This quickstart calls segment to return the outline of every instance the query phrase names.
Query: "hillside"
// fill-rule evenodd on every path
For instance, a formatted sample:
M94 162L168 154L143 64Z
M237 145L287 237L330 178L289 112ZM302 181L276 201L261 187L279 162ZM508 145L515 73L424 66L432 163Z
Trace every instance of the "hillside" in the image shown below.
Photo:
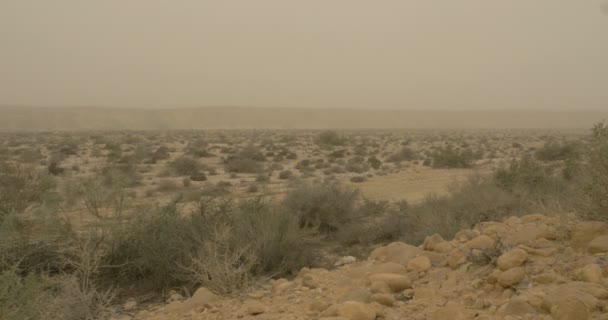
M0 107L0 131L98 130L170 130L193 129L247 129L251 128L268 129L312 129L335 128L351 129L370 128L404 128L417 129L421 128L438 129L470 128L477 129L502 128L515 128L570 129L587 128L599 120L608 117L608 110L601 111L434 111L327 109L254 108L247 107L212 107L185 109L141 109L90 107Z
M580 221L571 216L551 217L534 214L521 217L510 217L501 222L484 222L469 230L461 230L452 240L444 240L437 234L429 236L420 247L398 242L375 249L366 261L357 262L351 256L340 259L333 270L303 268L295 279L271 280L235 297L220 297L201 287L188 299L175 292L169 295L165 305L138 307L135 301L127 301L125 315L115 316L115 320L138 319L144 320L211 319L308 319L343 320L406 319L426 320L505 319L539 319L570 320L607 319L606 308L608 279L605 275L608 246L608 223Z

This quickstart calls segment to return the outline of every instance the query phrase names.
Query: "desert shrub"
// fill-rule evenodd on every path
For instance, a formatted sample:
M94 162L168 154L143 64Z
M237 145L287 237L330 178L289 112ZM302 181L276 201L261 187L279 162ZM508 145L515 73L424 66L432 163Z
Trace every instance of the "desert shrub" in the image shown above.
M137 171L135 166L131 164L113 164L105 167L101 169L101 175L100 180L107 186L116 186L133 187L138 186L141 182L141 177Z
M469 228L482 221L498 220L503 217L520 214L524 205L519 198L500 188L490 179L477 176L472 176L469 180L463 183L454 185L447 196L428 195L421 204L410 206L407 210L407 224L404 235L407 241L413 243L420 243L427 235L438 233L446 238L450 238L459 230Z
M572 158L578 158L582 153L581 146L572 142L568 143L552 142L547 142L540 148L536 150L535 154L537 159L543 161L549 161L566 160Z
M158 191L163 192L172 192L176 191L180 189L178 185L174 180L167 179L163 179L159 181L157 188Z
M207 176L202 172L195 172L190 175L190 179L193 181L205 181L207 180Z
M347 246L360 245L370 245L385 242L391 242L399 240L406 231L406 215L407 203L403 202L391 203L387 201L376 201L364 199L363 203L357 206L353 219L339 230L336 237L340 243Z
M355 202L358 196L358 190L347 188L331 182L311 184L309 183L304 183L289 191L282 202L284 207L298 217L302 226L309 227L318 227L321 232L328 233L336 231L343 225L349 221L354 211L355 206Z
M130 206L130 198L123 185L119 184L112 185L108 185L96 179L85 179L80 183L81 196L86 209L89 214L98 219L106 220L119 219L123 217Z
M377 157L373 156L370 156L367 161L372 168L377 170L378 169L382 166L382 161L380 161Z
M320 145L327 146L337 146L342 145L345 143L345 139L338 134L337 132L329 130L319 133L316 139L316 143Z
M528 154L520 159L515 159L507 166L502 166L496 169L494 173L495 184L502 189L535 205L541 207L552 207L565 209L574 207L579 199L577 195L580 192L579 187L565 179L563 175L556 171L554 167L541 164Z
M50 288L50 284L42 277L35 274L31 274L25 277L21 277L15 270L8 269L0 273L0 318L8 320L35 319L39 319L40 309L41 307L39 303L47 298L47 292Z
M293 178L293 172L289 170L285 170L280 172L278 177L283 180L290 179L292 176Z
M191 157L187 156L180 156L174 160L169 164L170 168L178 175L191 175L196 173L202 170L203 168L202 164L195 159Z
M33 167L16 165L5 163L0 163L0 223L3 217L11 213L20 214L33 204L40 204L44 199L45 195L54 188L54 182L50 177L39 173Z
M350 181L354 183L360 183L364 182L368 180L366 176L354 176L350 178Z
M228 157L225 161L225 169L227 172L240 173L257 173L261 172L263 167L261 163L253 159L248 158L232 157Z
M473 152L469 149L456 149L451 144L446 147L439 148L430 154L433 160L431 165L435 168L467 168L472 167L473 162L474 158Z
M403 147L400 151L396 153L391 155L384 160L387 162L395 162L410 161L418 159L418 154L412 149L407 147Z
M608 219L606 216L608 212L608 126L604 121L595 125L592 131L592 138L588 159L588 164L583 167L584 173L586 177L583 181L584 199L581 210L583 214L594 218L604 220Z

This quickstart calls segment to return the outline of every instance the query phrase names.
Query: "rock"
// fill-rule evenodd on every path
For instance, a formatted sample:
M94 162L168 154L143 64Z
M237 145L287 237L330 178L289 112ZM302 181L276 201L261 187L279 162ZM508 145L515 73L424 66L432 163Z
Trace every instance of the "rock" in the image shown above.
M371 296L371 301L377 302L378 303L382 305L391 307L395 305L396 301L395 297L391 294L380 293L376 293Z
M311 288L313 289L318 287L318 282L315 276L311 274L305 274L302 278L302 285L306 287Z
M601 222L587 221L580 221L575 224L573 228L570 236L571 240L570 242L572 247L577 250L581 251L585 251L589 243L594 239L599 236L606 235L608 234L608 223Z
M386 282L382 281L373 281L371 284L370 289L372 293L391 293L392 291Z
M168 299L167 298L167 302L183 300L184 298L183 296L177 293L172 293Z
M332 305L329 302L325 301L315 300L317 301L313 301L309 306L309 310L317 312L322 312Z
M512 268L521 266L527 259L528 254L524 249L516 248L505 253L498 258L497 262L497 266L502 270L507 270Z
M442 236L436 233L430 236L427 236L424 241L422 247L424 250L431 251L435 251L436 246L441 243L445 242L445 241Z
M399 292L411 288L411 282L408 276L398 274L384 273L379 274L374 274L369 277L371 282L385 282L388 286L393 292Z
M405 274L407 273L407 269L404 265L392 262L387 262L389 263L385 263L373 266L370 271L370 273L374 274L379 273L390 273L401 274Z
M603 272L601 267L597 264L588 264L579 270L580 276L582 281L596 283L601 283L603 279Z
M257 301L253 301L255 302L250 302L246 303L246 309L248 314L253 315L257 315L266 312L266 308L265 305Z
M376 320L376 311L370 306L364 303L352 301L348 301L338 306L337 312L337 316L347 318L351 320Z
M499 310L500 315L505 316L522 316L528 314L533 314L537 312L529 303L524 300L520 298L512 298L504 307Z
M588 247L588 251L591 253L601 253L608 252L608 235L602 235L604 236L599 236L595 238L589 243Z
M521 267L515 267L501 273L497 276L497 282L503 287L510 287L515 285L522 281L525 277L525 270Z
M472 230L468 229L466 230L462 230L456 233L453 239L459 242L465 242L479 236L480 234L478 230Z
M433 312L427 320L447 320L445 319L454 320L465 320L466 316L463 307L459 305L452 303L448 303L446 306L438 309Z
M357 261L357 259L353 256L344 256L333 265L336 266L336 267L346 265L351 264Z
M590 318L590 313L585 303L576 297L567 297L560 300L551 310L551 314L554 320L586 320Z
M352 301L356 301L365 303L369 303L371 301L371 297L372 293L368 289L362 288L358 288L360 289L355 289L349 292L340 299L340 302Z
M429 258L425 256L419 256L410 260L407 265L407 268L414 271L419 272L424 272L430 269L431 267L431 262Z
M459 250L455 250L450 253L450 254L447 259L447 264L450 268L455 269L461 265L465 263L466 263L467 259L466 255L461 251Z
M191 298L186 301L186 303L192 306L201 307L210 307L213 303L217 302L221 299L205 287L200 287L202 288L197 289Z
M395 242L383 247L377 248L370 253L369 259L372 260L397 263L405 266L411 259L421 255L426 256L433 262L439 262L444 259L443 255L438 253L426 251L414 246L400 242Z
M542 308L551 313L552 308L558 304L563 299L571 297L577 298L585 304L590 311L595 310L598 304L598 299L591 294L583 290L590 291L591 288L574 283L566 283L554 287L548 290L542 301ZM586 284L595 285L589 283L581 283Z
M469 250L475 249L484 251L494 249L495 245L495 240L490 237L486 235L481 235L465 243L464 246Z

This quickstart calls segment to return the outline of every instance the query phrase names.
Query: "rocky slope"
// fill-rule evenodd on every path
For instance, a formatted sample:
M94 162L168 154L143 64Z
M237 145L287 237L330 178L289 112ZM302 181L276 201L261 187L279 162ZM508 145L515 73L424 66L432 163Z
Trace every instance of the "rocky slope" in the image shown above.
M318 319L335 320L414 319L420 320L503 319L552 319L561 320L608 319L608 223L581 221L569 216L549 217L537 214L520 217L511 217L501 222L484 222L469 230L462 230L451 240L447 241L438 235L429 236L420 247L397 242L375 249L366 261L355 261L349 256L340 260L334 270L303 268L295 279L272 280L237 297L221 298L201 287L188 299L174 293L164 305L137 311L134 303L127 303L125 312L114 319L154 319L158 320L197 319Z

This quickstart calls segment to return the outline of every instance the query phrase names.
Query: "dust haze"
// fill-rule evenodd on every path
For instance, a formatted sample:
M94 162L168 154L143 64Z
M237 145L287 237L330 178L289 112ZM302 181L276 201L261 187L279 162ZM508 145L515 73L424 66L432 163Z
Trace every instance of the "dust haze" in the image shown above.
M384 1L380 3L358 0L314 1L204 1L116 0L89 2L62 0L51 1L7 0L0 4L0 105L19 106L84 106L162 108L218 106L443 110L568 109L604 109L608 98L608 21L605 1L539 0L535 1Z

